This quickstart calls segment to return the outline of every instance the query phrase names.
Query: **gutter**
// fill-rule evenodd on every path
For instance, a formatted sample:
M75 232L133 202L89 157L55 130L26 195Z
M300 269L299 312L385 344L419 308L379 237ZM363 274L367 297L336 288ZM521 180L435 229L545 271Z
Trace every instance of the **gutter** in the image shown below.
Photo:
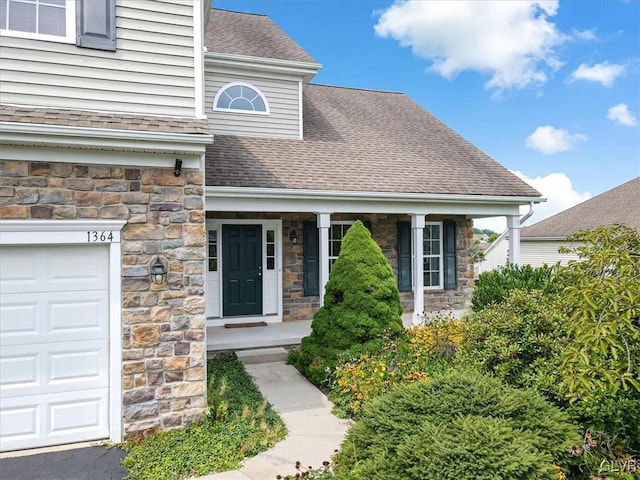
M531 216L533 209L533 204L547 201L542 197L514 196L503 196L456 194L431 194L409 193L380 192L339 191L250 187L226 187L206 186L205 191L205 196L211 198L239 198L272 199L276 197L282 199L327 200L348 200L412 202L457 203L464 203L477 202L497 204L516 204L520 205L528 203L531 209L522 221Z
M42 145L60 147L81 147L99 149L105 148L132 151L148 151L173 152L177 150L183 153L199 154L204 153L206 145L213 142L213 135L207 134L190 134L95 128L37 124L12 122L0 122L0 131L2 135L1 143L7 145L15 144L20 145Z

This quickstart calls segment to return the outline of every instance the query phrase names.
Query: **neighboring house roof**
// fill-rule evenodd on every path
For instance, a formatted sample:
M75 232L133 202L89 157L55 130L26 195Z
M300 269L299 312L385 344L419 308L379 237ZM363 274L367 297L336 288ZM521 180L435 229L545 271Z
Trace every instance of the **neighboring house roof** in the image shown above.
M189 117L169 117L121 114L49 108L36 108L5 105L0 105L0 122L21 123L105 129L110 129L183 134L209 134L208 124L206 120Z
M206 182L208 186L251 187L429 194L453 194L534 197L541 197L540 193L510 172L415 103L404 94L309 84L304 87L303 102L304 140L297 140L215 135L214 144L207 147L206 168Z
M577 232L611 224L622 223L640 231L640 176L630 181L550 217L522 230L521 239L548 238L564 238Z
M311 63L317 63L313 58L265 15L241 13L217 9L212 9L211 16L205 32L205 45L208 51L220 54L228 54Z

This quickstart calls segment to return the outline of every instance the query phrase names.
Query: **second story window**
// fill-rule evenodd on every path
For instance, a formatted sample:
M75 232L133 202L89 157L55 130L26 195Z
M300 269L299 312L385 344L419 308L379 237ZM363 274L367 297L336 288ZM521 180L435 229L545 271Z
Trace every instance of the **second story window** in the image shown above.
M0 0L0 28L3 34L31 38L49 39L70 42L75 42L75 1L67 0Z
M243 83L231 83L221 88L216 95L213 104L213 109L220 111L234 111L246 113L255 113L268 114L269 110L267 101L260 91L256 87Z

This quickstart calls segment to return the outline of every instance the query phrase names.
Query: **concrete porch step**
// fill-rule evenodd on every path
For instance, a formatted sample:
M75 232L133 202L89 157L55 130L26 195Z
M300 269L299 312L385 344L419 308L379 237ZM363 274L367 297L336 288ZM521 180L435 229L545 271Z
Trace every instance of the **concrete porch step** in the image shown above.
M267 348L240 350L235 352L239 361L246 365L267 363L280 362L286 361L289 352L285 348L279 347Z

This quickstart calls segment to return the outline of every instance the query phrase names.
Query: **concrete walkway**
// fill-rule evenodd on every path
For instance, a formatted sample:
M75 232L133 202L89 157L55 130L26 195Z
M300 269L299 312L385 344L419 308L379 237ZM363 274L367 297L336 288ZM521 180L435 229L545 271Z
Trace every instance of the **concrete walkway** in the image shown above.
M258 387L282 418L288 429L288 436L271 449L245 461L240 470L207 475L199 480L275 480L277 475L296 475L295 465L298 460L303 466L321 467L323 461L328 460L341 443L350 424L349 420L341 420L331 414L332 405L322 393L310 383L293 367L280 362L248 365L246 369L254 378Z

